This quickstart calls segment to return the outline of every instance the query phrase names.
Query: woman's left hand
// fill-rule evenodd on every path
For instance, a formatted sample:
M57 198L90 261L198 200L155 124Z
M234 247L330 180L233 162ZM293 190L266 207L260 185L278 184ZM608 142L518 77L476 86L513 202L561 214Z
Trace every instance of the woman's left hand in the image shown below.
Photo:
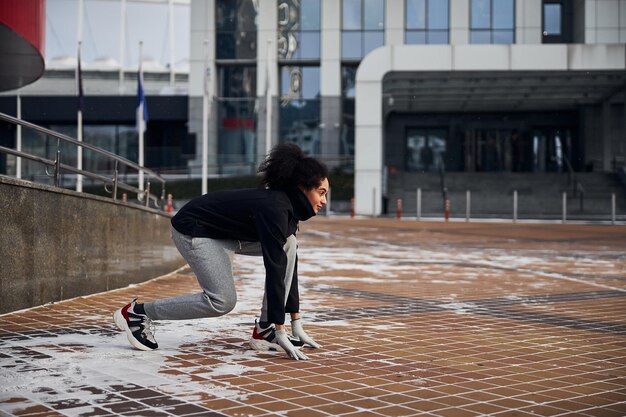
M300 318L296 319L291 319L291 327L292 333L295 337L299 338L299 340L313 348L318 349L322 347L316 342L305 332L303 328L301 319Z

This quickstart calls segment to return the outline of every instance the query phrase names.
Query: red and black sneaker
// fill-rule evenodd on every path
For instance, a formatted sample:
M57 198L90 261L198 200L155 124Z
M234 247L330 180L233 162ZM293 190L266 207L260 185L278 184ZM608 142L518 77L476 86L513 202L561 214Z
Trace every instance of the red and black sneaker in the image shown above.
M273 325L263 329L256 320L252 336L249 341L249 345L253 350L264 351L272 351L285 352L285 350L276 342L275 329ZM289 340L295 347L299 349L303 347L304 343L297 338L291 335L288 335Z
M128 339L132 346L140 350L149 351L159 347L154 338L152 321L144 314L139 314L134 311L136 303L136 298L131 303L118 310L114 313L113 318L118 328L126 332Z

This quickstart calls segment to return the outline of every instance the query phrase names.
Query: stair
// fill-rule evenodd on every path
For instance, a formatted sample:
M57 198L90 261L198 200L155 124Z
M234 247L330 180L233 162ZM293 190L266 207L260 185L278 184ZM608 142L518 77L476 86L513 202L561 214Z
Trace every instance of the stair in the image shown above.
M582 186L584 193L574 192L575 187L572 180L568 186L568 174L556 173L446 173L446 181L450 203L450 213L452 217L466 217L466 191L471 191L470 217L513 217L513 193L517 190L518 218L562 218L563 192L567 192L567 218L575 219L611 218L611 194L616 193L616 211L618 215L626 215L626 188L619 180L617 174L603 173L577 173L576 178ZM439 173L395 173L388 176L387 210L388 214L394 214L396 209L396 198L403 198L403 215L415 215L417 211L417 188L421 189L421 212L423 216L443 216L443 200Z

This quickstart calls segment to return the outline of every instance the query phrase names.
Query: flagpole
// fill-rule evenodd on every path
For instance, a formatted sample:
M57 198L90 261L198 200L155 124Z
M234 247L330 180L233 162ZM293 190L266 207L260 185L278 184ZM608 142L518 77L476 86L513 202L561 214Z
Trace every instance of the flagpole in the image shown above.
M138 161L139 166L142 167L144 166L144 123L145 125L144 116L144 100L141 100L138 105L137 116L139 118L138 127L139 140ZM143 43L141 40L139 43L139 60L138 83L143 89L142 76L142 55ZM142 192L144 189L144 174L143 170L139 170L138 181L138 187Z
M120 31L120 58L119 81L119 92L121 96L125 90L124 81L125 51L126 31L126 0L121 0Z
M22 132L21 125L17 123L16 130L16 150L21 153L22 150ZM17 89L16 111L17 119L21 121L21 92L20 94L21 89ZM18 155L16 158L16 178L21 180L22 176L22 168L21 159Z
M205 39L203 43L204 51L204 67L203 84L202 119L202 186L201 190L202 196L208 192L208 130L209 104L209 86L210 78L208 62L209 60L209 49L208 40Z
M82 102L83 98L81 64L81 43L79 40L77 51L77 71L76 69L77 94L79 101L77 116L77 139L81 144L83 141L83 125ZM77 148L77 169L82 171L83 165L83 150L80 144ZM76 176L76 192L83 192L83 180L82 175L78 174Z
M272 101L271 94L272 96L271 84L270 63L271 49L272 41L268 39L267 42L266 74L266 114L266 156L270 153L272 145Z

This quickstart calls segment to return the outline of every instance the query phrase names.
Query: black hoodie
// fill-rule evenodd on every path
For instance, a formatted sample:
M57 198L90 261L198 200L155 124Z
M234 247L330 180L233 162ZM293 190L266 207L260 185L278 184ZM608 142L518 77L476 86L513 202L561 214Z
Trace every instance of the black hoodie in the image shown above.
M297 276L297 258L290 292L286 307L283 303L285 296L284 278L287 264L287 257L283 249L288 237L296 233L299 221L304 221L316 215L307 197L297 188L285 191L266 189L252 189L212 192L194 199L181 208L172 219L172 225L178 232L193 237L204 237L216 239L229 239L261 243L266 274L265 285L268 308L268 322L283 324L286 312L299 312L299 300Z

